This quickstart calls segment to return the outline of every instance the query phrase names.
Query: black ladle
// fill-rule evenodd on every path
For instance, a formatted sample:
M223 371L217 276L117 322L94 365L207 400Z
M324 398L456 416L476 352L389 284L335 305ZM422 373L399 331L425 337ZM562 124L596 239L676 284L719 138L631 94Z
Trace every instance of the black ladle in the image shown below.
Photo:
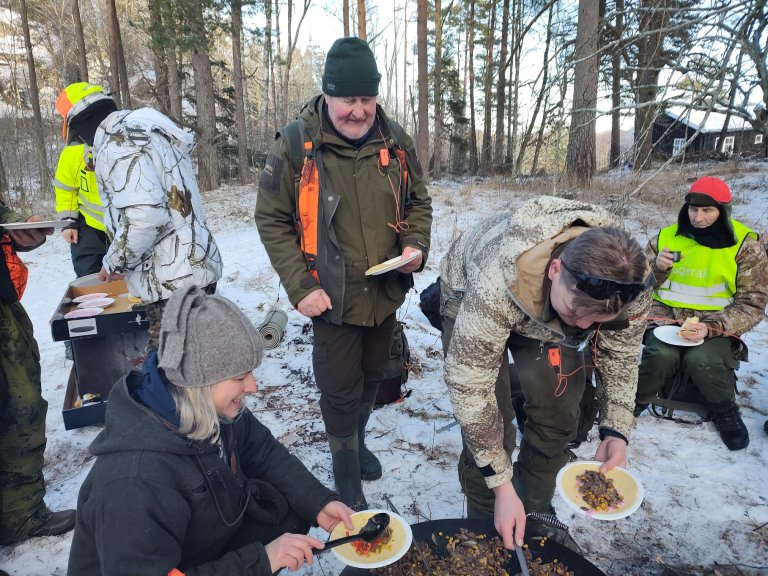
M376 514L370 518L357 534L343 537L330 541L326 542L324 548L320 549L312 548L313 555L317 556L328 550L337 546L361 539L369 542L374 540L382 534L388 526L390 522L390 515L382 512ZM280 568L273 576L278 574L283 570Z
M346 543L361 539L370 542L374 540L380 536L388 526L390 522L390 515L382 512L376 514L370 518L357 534L339 538L325 543L325 547L321 549L313 549L313 555L317 556L327 550Z

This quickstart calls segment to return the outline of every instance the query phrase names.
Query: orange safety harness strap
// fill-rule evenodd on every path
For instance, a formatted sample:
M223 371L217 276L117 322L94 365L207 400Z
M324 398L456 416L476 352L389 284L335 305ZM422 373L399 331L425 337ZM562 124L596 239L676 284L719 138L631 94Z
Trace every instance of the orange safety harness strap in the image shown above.
M320 196L319 173L315 158L313 141L307 136L300 120L294 120L285 129L292 155L292 161L296 175L295 227L299 238L300 248L306 261L307 268L318 283L319 277L316 268L320 220L319 216ZM401 167L399 184L396 196L403 190L407 191L408 177L408 169L406 153L399 145L395 144L394 149ZM301 161L297 157L300 142L303 153ZM396 197L397 211L401 210L400 198ZM382 149L382 153L388 158L388 149ZM401 214L397 214L396 220L400 222Z
M18 299L21 300L27 284L28 276L28 271L27 267L18 255L13 245L10 235L6 233L1 236L0 243L2 246L2 255L9 271L11 281L16 291Z

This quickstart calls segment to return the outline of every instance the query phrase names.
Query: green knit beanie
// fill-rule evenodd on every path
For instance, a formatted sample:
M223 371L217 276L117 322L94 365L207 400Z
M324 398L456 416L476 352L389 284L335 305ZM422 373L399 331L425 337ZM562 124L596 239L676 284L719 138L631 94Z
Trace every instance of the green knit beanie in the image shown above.
M367 42L356 37L346 37L335 40L327 55L322 82L323 92L329 96L346 97L377 96L381 75L378 71L374 55Z

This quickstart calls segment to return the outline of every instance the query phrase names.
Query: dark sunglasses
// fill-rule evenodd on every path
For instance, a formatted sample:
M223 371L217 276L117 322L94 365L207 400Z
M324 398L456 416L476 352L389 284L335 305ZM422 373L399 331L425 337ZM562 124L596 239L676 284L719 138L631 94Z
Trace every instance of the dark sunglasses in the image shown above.
M571 269L565 262L561 260L562 265L576 281L576 288L596 300L605 300L611 298L614 294L618 294L624 304L628 304L638 298L641 293L653 286L654 282L654 278L652 273L646 278L644 282L626 282L602 278L585 274Z

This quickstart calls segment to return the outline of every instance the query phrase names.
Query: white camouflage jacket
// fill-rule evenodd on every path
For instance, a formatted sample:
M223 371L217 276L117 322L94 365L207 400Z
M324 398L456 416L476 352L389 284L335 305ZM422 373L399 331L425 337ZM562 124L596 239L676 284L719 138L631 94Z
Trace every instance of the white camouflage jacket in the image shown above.
M494 392L499 365L510 331L545 342L576 346L589 340L593 331L583 331L576 340L568 341L557 318L546 322L542 318L543 306L547 300L542 292L547 266L554 250L591 227L620 225L619 221L604 209L587 203L551 197L538 197L524 203L518 210L488 219L463 233L453 244L441 264L441 314L456 319L445 363L445 377L456 417L462 428L467 443L480 467L490 464L497 474L485 479L490 489L510 480L512 473L510 460L503 448L503 428ZM634 421L633 412L638 370L638 359L650 297L648 290L628 309L629 325L621 330L600 331L597 340L598 399L600 406L600 426L616 431L628 438Z
M194 136L155 109L145 108L134 111L123 110L112 113L99 126L94 139L94 162L100 196L105 209L104 222L111 244L103 260L106 270L125 274L130 293L146 302L154 302L168 298L174 289L191 284L204 287L218 280L222 273L222 259L218 248L205 222L202 203L190 155L194 145Z

